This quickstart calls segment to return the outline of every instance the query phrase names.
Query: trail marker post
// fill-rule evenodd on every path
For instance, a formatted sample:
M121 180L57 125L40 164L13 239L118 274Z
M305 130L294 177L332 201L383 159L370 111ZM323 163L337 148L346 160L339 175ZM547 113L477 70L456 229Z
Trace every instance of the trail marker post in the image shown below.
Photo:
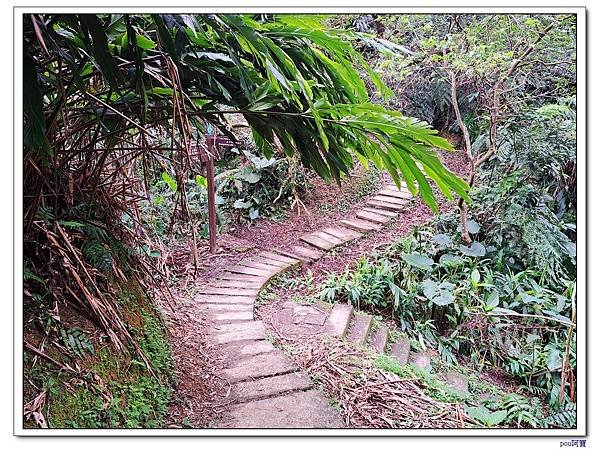
M217 136L212 125L208 123L205 137L207 148L204 152L199 148L200 157L202 164L206 165L207 192L208 198L209 252L213 255L216 251L217 224L216 207L215 170L215 159L220 156L219 151L220 147L234 147L235 143L226 136Z

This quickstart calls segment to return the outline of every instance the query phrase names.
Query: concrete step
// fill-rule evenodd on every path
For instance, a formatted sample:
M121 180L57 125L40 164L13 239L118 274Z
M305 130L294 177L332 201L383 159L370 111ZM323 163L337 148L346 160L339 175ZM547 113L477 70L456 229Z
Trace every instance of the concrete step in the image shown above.
M348 329L347 335L347 339L352 342L354 342L361 345L365 344L371 328L372 322L372 316L367 314L361 314L359 315L355 314L353 319Z
M397 217L397 213L388 210L375 208L367 207L362 208L366 211L391 218Z
M323 232L330 235L343 240L345 242L346 242L360 238L364 235L363 234L351 229L345 228L338 226L329 227L324 229Z
M244 429L255 428L263 429L272 428L344 428L344 422L339 412L329 404L323 394L315 390L306 390L280 396L238 404L233 406L223 419L216 424L216 428L240 428Z
M399 191L396 189L390 189L386 188L381 191L378 192L378 195L398 198L401 199L409 200L413 198L413 196L408 190L404 191Z
M275 262L272 264L270 264L266 261L260 261L257 259L247 259L237 263L241 266L247 267L249 268L263 270L271 272L277 272L281 270L285 263Z
M290 359L280 352L273 352L271 353L261 354L241 360L238 365L228 368L223 371L228 381L232 383L251 379L277 375L293 371L297 369Z
M352 317L353 310L353 306L348 304L338 304L340 303L334 305L324 325L324 332L331 336L341 338L345 335Z
M390 356L397 360L401 365L407 365L408 363L410 351L410 342L408 338L402 337L391 345Z
M257 255L257 259L262 258L266 260L274 261L278 261L282 263L286 263L292 265L298 264L302 261L298 260L300 259L288 257L274 252L265 251Z
M399 211L403 209L404 209L404 205L400 205L393 203L392 203L385 201L374 200L370 200L365 204L367 205L377 209L382 209L392 211Z
M359 219L345 219L340 221L341 224L351 229L361 232L366 232L373 231L381 229L381 226L371 222Z
M232 397L235 403L242 403L254 400L257 400L307 389L312 385L311 381L307 374L299 372L293 372L281 375L277 375L260 379L236 383L232 387Z
M369 211L363 209L356 212L356 216L361 219L362 219L382 225L387 224L391 219L391 217Z
M369 346L376 352L380 353L384 353L388 341L389 335L389 330L387 326L383 325L372 333L369 339Z
M392 196L380 195L378 195L372 198L373 202L374 201L389 203L403 206L409 204L409 200L404 198L400 198Z
M300 237L300 240L320 250L324 251L328 251L337 246L341 242L335 242L331 239L325 239L322 237L316 235L312 233L307 235Z
M316 249L298 245L294 245L288 250L274 250L275 252L292 258L296 258L306 262L311 262L316 260L320 258L324 255L324 252Z

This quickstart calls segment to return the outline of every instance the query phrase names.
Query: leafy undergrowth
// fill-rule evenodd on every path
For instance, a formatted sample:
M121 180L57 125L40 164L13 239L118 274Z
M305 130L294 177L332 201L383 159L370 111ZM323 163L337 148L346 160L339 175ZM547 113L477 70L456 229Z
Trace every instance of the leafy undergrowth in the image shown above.
M547 269L533 266L523 257L518 259L514 253L510 262L504 260L505 254L502 249L495 248L481 235L483 243L477 242L469 247L460 244L457 233L452 233L445 220L441 218L432 225L418 229L411 235L399 240L383 252L363 259L353 268L341 274L332 274L318 289L320 298L330 301L347 301L359 308L380 314L395 323L398 329L410 337L415 350L433 349L444 365L457 367L460 363L478 372L489 369L500 369L517 383L519 391L527 397L527 401L516 394L472 412L481 423L489 425L494 419L481 419L487 411L506 411L507 415L500 423L512 420L514 405L531 404L532 409L522 413L517 425L536 427L551 426L574 427L576 364L576 334L572 320L574 301L574 283L565 276L552 276ZM476 237L479 225L473 222L472 229Z
M126 352L117 352L105 336L95 325L67 307L61 308L60 318L49 316L45 324L43 337L37 328L32 327L25 330L26 340L37 343L36 348L41 347L45 356L28 352L24 354L25 398L25 423L26 427L45 426L52 428L155 428L163 425L173 386L175 382L170 351L166 338L162 315L143 294L139 286L131 284L120 286L119 301L127 327L149 362L149 368L129 347Z

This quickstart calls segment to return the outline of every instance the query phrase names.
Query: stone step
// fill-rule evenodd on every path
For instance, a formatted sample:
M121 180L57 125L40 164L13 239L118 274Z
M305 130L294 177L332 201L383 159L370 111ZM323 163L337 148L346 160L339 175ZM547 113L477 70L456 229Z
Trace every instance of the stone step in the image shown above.
M238 365L241 360L248 358L252 356L274 352L278 352L271 342L270 342L265 339L260 340L256 340L248 342L233 342L228 345L221 345L219 351L226 357L225 362L226 367L230 368Z
M293 372L250 381L240 382L233 385L231 394L234 402L241 403L289 393L308 389L312 384L310 379L306 374L299 372Z
M253 321L254 317L253 311L230 311L228 312L214 313L209 316L212 320L222 323L225 322L233 323L231 322L242 322Z
M216 284L221 288L231 289L252 290L260 290L260 289L264 283L260 281L235 280L219 279L214 282Z
M288 264L293 265L298 264L302 261L298 260L300 259L288 257L274 252L269 252L265 251L260 253L256 258L264 258L268 260L277 261Z
M340 223L351 229L362 232L366 232L373 231L381 229L381 226L364 220L358 219L345 219L340 221Z
M396 204L402 206L404 206L410 203L410 201L406 199L402 198L398 198L393 196L379 195L376 196L371 199L374 201Z
M346 332L352 316L353 310L353 306L348 304L338 304L340 303L334 305L324 325L323 329L325 333L331 336L340 338L344 336Z
M241 266L247 267L253 269L264 270L271 273L278 272L281 270L282 266L286 266L284 263L280 263L270 264L265 261L261 262L257 260L253 259L247 259L237 263Z
M358 218L383 225L387 224L392 218L384 215L375 213L371 211L364 210L360 210L355 213Z
M263 277L269 278L273 275L273 271L262 269L257 269L239 265L235 265L226 269L227 272L240 274L251 275L258 277L265 278Z
M388 210L369 207L364 207L363 210L387 217L392 218L397 217L397 212L393 212Z
M279 250L274 250L277 252L287 256L300 259L306 262L311 262L316 260L320 258L324 255L323 251L298 245L290 247L289 251Z
M253 304L216 304L206 303L201 305L201 309L205 311L209 314L219 314L229 312L253 312L254 306Z
M222 304L227 304L231 305L235 304L246 305L254 305L255 299L256 301L256 296L238 296L216 295L199 294L195 298L199 303Z
M246 288L238 287L234 288L222 287L216 287L208 286L204 287L200 293L213 296L213 295L236 296L257 296L259 292L259 288Z
M242 360L236 365L230 368L224 370L224 374L228 381L232 383L240 381L277 375L293 371L297 369L290 359L280 352L271 352L250 357Z
M324 239L320 237L313 234L309 234L301 237L300 236L300 240L320 250L327 251L333 248L338 245L338 244L328 239Z
M383 201L369 200L366 204L367 205L375 208L388 210L391 211L399 211L403 209L404 209L404 205L400 205L392 203L385 202Z
M405 191L409 192L407 186L406 182L402 181L401 184L401 189L398 189L398 186L394 183L390 183L386 185L384 185L383 189L387 189L397 191Z
M389 335L389 330L387 326L383 325L372 333L369 339L369 345L375 352L380 353L384 353L388 341Z
M263 285L269 278L269 276L260 277L255 275L252 275L227 272L226 271L217 275L216 280L239 281L246 281L253 284L258 284Z
M312 234L312 235L325 240L333 243L336 245L340 245L346 242L346 240L332 235L323 231L317 231L313 233Z
M407 365L408 363L410 351L410 342L408 338L402 337L391 345L390 356L397 360L401 365Z
M259 321L253 321L248 323L247 323L245 328L227 332L223 332L222 330L215 335L215 342L219 344L229 344L235 342L253 340L264 340L266 335L266 331L263 323ZM222 326L218 327L222 329Z
M396 198L398 199L402 199L409 200L413 198L413 195L407 190L400 191L391 189L383 189L377 193L377 195Z
M427 368L431 366L431 357L426 351L421 352L411 353L409 356L409 362L414 365L421 368Z
M339 413L331 406L320 392L315 390L308 390L256 401L234 405L229 412L228 417L216 424L218 428L344 428L344 422Z
M343 240L345 242L361 238L363 234L351 229L345 228L338 226L334 226L326 228L323 232Z
M362 345L364 345L369 334L372 324L372 316L367 314L363 314L359 315L355 314L353 319L348 329L347 335L347 339L352 342Z
M469 390L469 385L468 378L456 371L451 370L446 373L443 380L455 390L460 393L464 394L468 394Z

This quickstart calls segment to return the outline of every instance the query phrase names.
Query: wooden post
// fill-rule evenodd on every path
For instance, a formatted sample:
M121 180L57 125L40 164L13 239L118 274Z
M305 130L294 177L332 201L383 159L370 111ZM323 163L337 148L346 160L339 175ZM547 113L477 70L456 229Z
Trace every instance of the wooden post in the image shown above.
M210 136L207 140L208 148L208 152L206 164L207 187L208 201L209 229L209 250L212 255L216 252L217 220L216 213L215 184L214 157L216 148L215 143L215 136Z

